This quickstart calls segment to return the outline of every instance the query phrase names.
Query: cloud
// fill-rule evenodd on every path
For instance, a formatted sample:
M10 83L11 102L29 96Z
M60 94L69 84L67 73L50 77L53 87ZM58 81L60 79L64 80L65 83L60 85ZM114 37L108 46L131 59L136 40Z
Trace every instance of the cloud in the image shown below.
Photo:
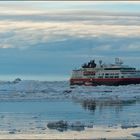
M139 27L140 19L140 13L121 12L117 12L105 11L101 9L97 9L93 10L91 8L87 9L87 8L80 9L80 6L87 5L87 6L94 5L106 5L115 3L108 2L95 2L97 3L89 2L86 5L86 2L81 2L79 5L79 2L73 3L74 2L63 3L57 4L53 6L54 3L48 2L50 5L46 6L46 2L38 2L38 7L36 3L30 3L22 2L23 6L21 8L21 3L15 2L11 4L2 3L0 7L0 39L1 45L0 43L0 48L15 48L26 49L32 47L37 45L35 44L54 42L69 40L71 38L79 38L83 39L92 38L97 38L99 39L104 36L112 36L117 38L120 37L124 38L127 37L139 37L140 33L140 25ZM110 50L109 45L107 43L106 48L100 45L97 50L101 49ZM67 11L64 7L64 5L69 6L70 3L71 7ZM75 5L75 9L73 11L71 5ZM121 4L121 2L116 2L116 3ZM57 7L55 10L52 8ZM140 4L138 3L132 3L135 4ZM129 3L123 3L128 4Z
M73 22L65 21L62 22L58 21L46 21L42 22L38 21L35 22L26 20L22 21L16 21L6 20L8 21L3 20L5 21L0 21L0 39L1 43L0 47L5 49L5 45L11 47L18 47L16 48L28 47L32 46L35 44L41 42L39 43L58 41L66 40L72 38L92 38L96 37L99 38L103 36L107 36L126 37L138 37L140 34L140 26L138 25L127 25L113 24L111 25L106 23L101 25L93 24L87 20L88 21L80 21L82 22L76 21L71 21Z

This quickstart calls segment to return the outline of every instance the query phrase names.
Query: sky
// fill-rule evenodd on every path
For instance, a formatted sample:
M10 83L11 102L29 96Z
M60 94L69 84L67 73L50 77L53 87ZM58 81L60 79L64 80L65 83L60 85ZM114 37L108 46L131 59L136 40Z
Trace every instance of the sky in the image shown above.
M84 63L91 59L95 59L97 63L101 59L106 63L114 63L114 58L119 57L123 60L125 64L133 66L140 69L140 2L136 1L121 2L89 1L84 2L76 1L52 1L54 2L44 1L40 2L24 1L19 2L17 1L1 1L0 4L0 73L0 79L10 80L14 78L19 77L23 79L48 80L56 81L61 80L67 80L70 78L72 70L79 67Z

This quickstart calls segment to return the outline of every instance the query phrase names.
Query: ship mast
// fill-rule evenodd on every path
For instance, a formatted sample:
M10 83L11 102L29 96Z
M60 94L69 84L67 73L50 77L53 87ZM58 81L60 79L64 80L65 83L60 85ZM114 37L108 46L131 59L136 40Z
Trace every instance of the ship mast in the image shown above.
M123 63L123 61L119 58L115 58L115 64L118 65L122 65Z
M92 41L89 40L88 46L89 44L88 48L88 52L89 50L88 55L88 59L91 60L92 60L92 46L93 48L92 44L93 46Z

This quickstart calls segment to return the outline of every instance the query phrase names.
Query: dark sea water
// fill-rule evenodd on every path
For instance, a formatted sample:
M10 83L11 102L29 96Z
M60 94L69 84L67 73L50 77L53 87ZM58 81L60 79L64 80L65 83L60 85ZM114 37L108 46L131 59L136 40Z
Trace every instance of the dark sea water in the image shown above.
M82 86L70 87L68 82L50 82L28 81L22 81L18 83L4 82L0 83L0 129L1 133L6 133L15 130L19 133L22 132L36 132L43 133L43 131L47 130L47 123L49 122L63 120L70 122L75 122L79 121L85 124L92 123L95 125L116 126L117 125L135 125L140 126L140 85L133 85L113 87L114 86L106 86L88 87Z

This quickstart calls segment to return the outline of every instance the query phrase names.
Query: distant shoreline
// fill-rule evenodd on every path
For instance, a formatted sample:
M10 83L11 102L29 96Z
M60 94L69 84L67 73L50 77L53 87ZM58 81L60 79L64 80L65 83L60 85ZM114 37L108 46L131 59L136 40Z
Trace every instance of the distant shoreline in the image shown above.
M59 82L64 81L69 81L70 75L57 75L53 74L55 75L52 74L48 75L50 74L38 75L26 74L28 75L24 74L0 74L0 81L12 81L18 78L20 78L22 80L37 81L44 81L53 82L55 81Z

